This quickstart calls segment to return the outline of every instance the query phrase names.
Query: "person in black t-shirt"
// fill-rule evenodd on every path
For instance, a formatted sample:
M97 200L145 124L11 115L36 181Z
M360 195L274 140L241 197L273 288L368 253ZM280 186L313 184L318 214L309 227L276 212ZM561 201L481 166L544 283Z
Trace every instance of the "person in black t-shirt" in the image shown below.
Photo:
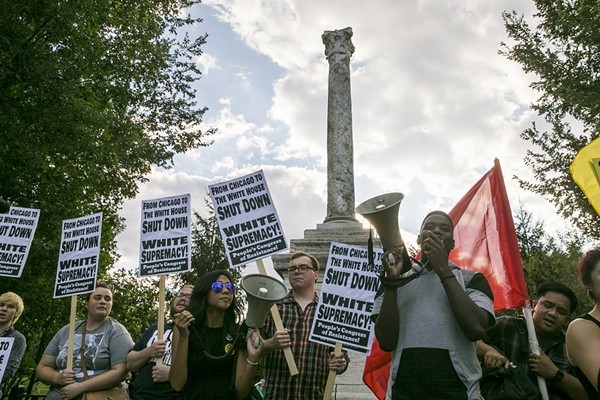
M177 400L181 398L181 393L172 389L169 380L169 375L172 351L171 347L172 341L173 322L169 321L164 324L163 340L158 342L158 326L156 322L144 332L127 356L127 368L136 374L130 393L133 400L153 400L157 399L170 400ZM173 299L170 310L171 317L185 310L189 303L193 289L193 285L184 285ZM162 363L158 366L155 360L162 357Z
M194 287L188 310L182 312L175 316L175 327L173 339L173 356L169 378L172 388L177 391L183 391L184 400L221 400L240 399L248 396L253 387L255 370L261 355L264 341L257 330L240 327L241 311L231 275L226 271L211 271L199 278Z

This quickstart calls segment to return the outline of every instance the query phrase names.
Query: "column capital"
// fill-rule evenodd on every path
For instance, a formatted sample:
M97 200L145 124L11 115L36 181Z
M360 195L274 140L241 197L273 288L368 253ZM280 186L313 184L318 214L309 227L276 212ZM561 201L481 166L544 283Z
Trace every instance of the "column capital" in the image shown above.
M325 55L328 61L333 54L340 54L350 58L354 52L355 48L351 40L353 34L351 26L340 30L326 31L322 34L322 40L325 47Z

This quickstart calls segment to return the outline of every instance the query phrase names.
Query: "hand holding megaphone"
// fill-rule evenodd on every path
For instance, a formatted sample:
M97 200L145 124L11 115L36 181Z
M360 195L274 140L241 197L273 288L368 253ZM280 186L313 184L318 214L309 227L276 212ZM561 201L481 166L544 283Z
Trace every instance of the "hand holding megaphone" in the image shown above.
M249 329L246 336L247 342L247 347L249 363L253 364L255 363L249 360L257 360L260 358L262 351L264 347L264 340L260 334L259 329Z
M403 258L404 246L402 245L398 247L393 247L386 250L382 258L382 262L386 273L386 277L391 279L395 279L399 278L402 273L403 267Z

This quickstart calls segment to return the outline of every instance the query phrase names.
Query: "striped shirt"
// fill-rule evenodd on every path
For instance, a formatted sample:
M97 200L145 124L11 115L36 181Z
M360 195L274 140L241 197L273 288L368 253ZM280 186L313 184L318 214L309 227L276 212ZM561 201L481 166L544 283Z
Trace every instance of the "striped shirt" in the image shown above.
M279 350L272 352L265 357L264 364L264 369L266 400L322 400L328 376L329 355L333 348L320 344L314 343L308 340L318 301L318 296L316 292L312 302L303 310L295 300L291 291L284 299L277 304L284 328L288 329L292 343L291 348L299 374L291 377L283 351ZM263 337L269 338L274 335L276 328L270 313L262 330Z

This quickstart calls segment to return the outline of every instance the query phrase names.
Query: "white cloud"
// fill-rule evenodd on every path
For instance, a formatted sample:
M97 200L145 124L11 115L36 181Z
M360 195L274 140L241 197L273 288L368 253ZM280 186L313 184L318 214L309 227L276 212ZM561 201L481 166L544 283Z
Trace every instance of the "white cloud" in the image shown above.
M218 66L216 58L209 54L205 53L200 56L196 58L196 62L204 75L208 75L211 69L220 69L220 67Z
M211 26L207 46L214 42L202 68L211 72L198 82L199 100L211 105L205 124L219 128L213 145L177 157L174 172L155 172L137 199L154 198L194 188L193 205L202 209L205 185L264 169L287 239L302 238L304 229L313 229L326 215L327 113L328 67L321 38L323 31L353 27L355 52L351 59L351 75L354 148L355 196L357 203L387 191L402 191L406 196L400 210L401 228L409 235L415 235L426 212L437 207L448 211L493 164L495 157L500 160L513 210L522 202L551 227L561 227L552 207L540 197L519 188L511 176L531 178L531 173L523 161L527 145L518 135L537 118L528 105L539 96L528 87L535 77L523 73L519 65L498 54L501 42L508 40L500 13L506 9L532 14L532 6L516 0L495 3L481 0L400 2L395 0L376 0L367 3L361 0L206 0L194 10ZM140 235L127 232L119 237L120 250L129 255ZM127 202L125 213L139 213L134 202ZM213 14L222 22L214 21Z

